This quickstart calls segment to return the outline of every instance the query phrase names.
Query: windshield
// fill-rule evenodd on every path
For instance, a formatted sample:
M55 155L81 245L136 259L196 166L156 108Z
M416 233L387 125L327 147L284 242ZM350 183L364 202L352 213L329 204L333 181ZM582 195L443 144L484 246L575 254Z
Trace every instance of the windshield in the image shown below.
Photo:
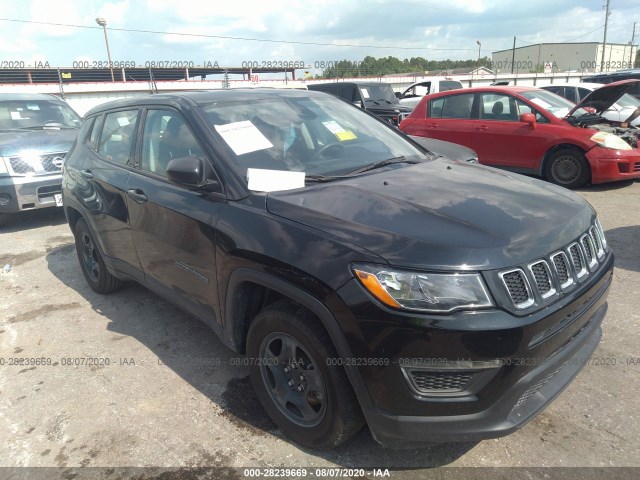
M65 104L53 101L41 100L12 100L0 102L0 129L19 129L50 128L78 128L81 122L80 117L69 107Z
M640 107L640 100L629 94L625 93L616 103L619 107L626 108L631 108L635 109Z
M365 102L369 102L381 104L394 104L399 103L390 85L388 84L382 84L380 85L373 85L359 86L360 93Z
M522 92L521 95L528 99L533 103L559 118L564 118L575 106L575 104L556 94L541 89L539 90L533 90ZM578 117L589 113L580 107L573 113L572 117Z
M308 175L335 176L345 174L374 163L392 159L404 159L415 162L430 158L392 129L354 107L330 95L314 96L283 96L279 95L250 101L219 102L201 107L212 130L220 135L232 156L232 162L240 175L245 177L249 168L297 172L303 172Z

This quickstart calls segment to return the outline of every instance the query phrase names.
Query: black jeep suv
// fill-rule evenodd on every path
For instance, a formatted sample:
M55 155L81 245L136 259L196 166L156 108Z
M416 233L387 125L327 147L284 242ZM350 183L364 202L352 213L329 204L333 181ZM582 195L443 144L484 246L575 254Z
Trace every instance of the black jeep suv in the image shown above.
M84 277L95 291L108 294L128 279L139 282L209 324L231 350L248 355L252 382L264 408L285 433L299 443L318 448L337 446L367 423L374 437L384 445L429 441L475 440L505 435L524 425L567 386L599 343L614 259L593 209L575 193L533 179L434 156L390 126L332 96L320 92L264 90L225 90L157 95L108 103L89 111L63 170L63 202Z

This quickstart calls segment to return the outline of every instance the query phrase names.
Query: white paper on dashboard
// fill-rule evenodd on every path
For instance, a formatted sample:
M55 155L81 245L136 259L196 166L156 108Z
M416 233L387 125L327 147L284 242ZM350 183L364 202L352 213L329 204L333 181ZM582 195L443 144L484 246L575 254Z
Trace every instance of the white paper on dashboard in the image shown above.
M300 188L305 187L305 172L299 172L276 170L249 168L247 169L248 183L248 189L256 191L272 192Z
M271 143L250 120L246 120L222 125L214 125L215 128L236 155L240 155L248 153L273 147Z

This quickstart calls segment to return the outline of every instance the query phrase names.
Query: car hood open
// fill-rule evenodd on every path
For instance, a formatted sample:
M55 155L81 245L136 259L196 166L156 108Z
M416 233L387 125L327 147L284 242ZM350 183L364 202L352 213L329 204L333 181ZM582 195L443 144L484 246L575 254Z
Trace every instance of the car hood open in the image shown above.
M271 213L323 231L358 245L380 256L393 265L441 270L502 268L543 256L564 246L562 242L577 238L588 229L595 213L581 197L565 189L527 177L511 174L488 167L441 159L415 165L393 169L291 191L269 193L266 206Z
M608 109L637 84L640 83L640 80L629 79L631 80L624 80L604 85L594 90L572 109L567 116L569 118L578 108L590 107L595 109L597 114L601 114Z

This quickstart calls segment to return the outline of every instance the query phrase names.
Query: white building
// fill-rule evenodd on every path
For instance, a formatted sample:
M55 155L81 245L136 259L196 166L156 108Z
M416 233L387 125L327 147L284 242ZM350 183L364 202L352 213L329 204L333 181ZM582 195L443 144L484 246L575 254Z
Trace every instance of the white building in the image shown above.
M492 69L498 73L532 73L536 72L547 73L568 72L572 71L590 73L633 68L637 50L637 45L607 43L604 52L604 63L602 64L603 44L598 42L582 42L580 43L544 43L493 52L492 57Z

